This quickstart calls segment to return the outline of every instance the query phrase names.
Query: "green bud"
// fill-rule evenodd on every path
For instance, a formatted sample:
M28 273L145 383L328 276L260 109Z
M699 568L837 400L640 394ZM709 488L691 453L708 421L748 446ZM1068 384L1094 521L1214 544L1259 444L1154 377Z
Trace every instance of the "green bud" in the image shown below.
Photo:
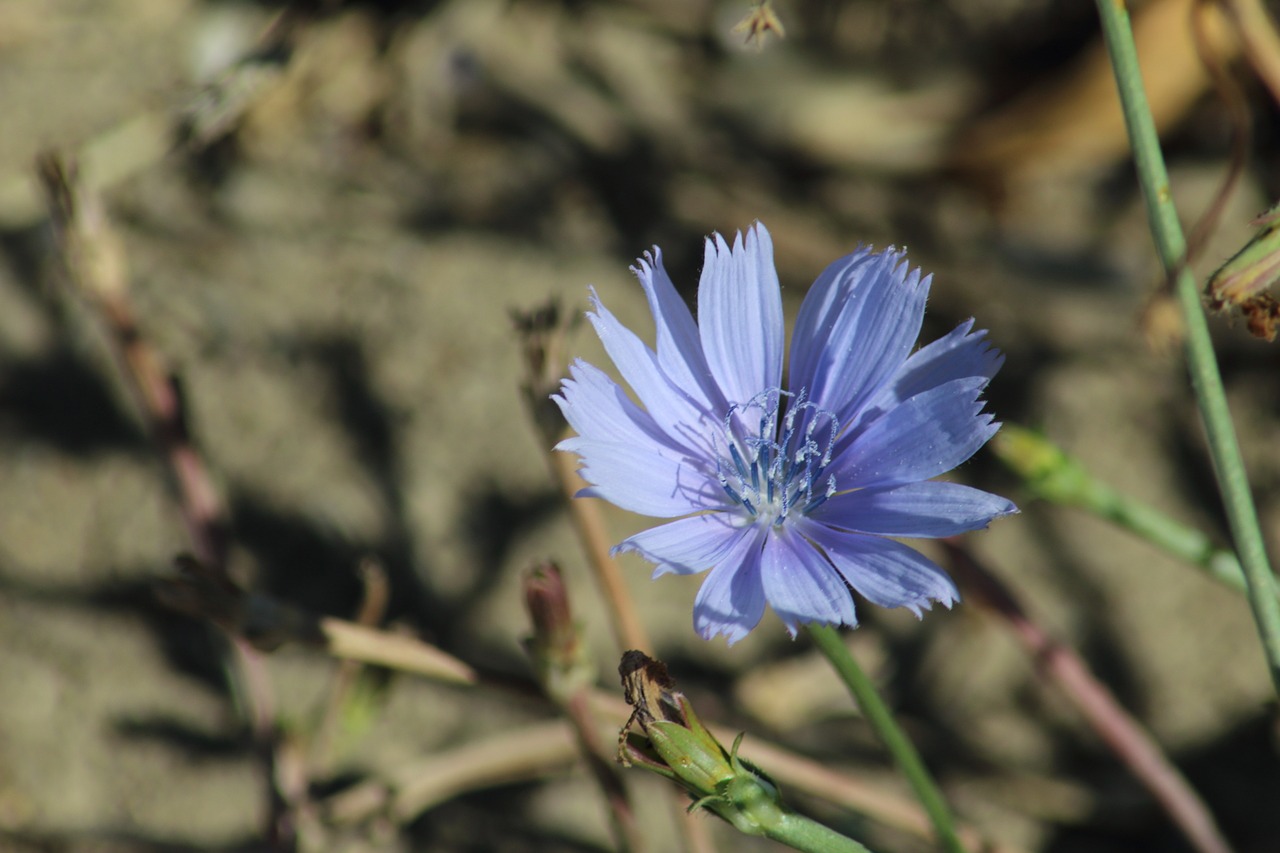
M695 799L690 809L704 808L729 822L746 835L770 835L789 813L781 802L777 786L762 772L737 756L742 734L735 741L731 750L726 750L698 718L685 694L677 691L663 664L637 651L626 652L620 667L626 698L635 710L620 735L620 762L638 764L678 783ZM633 724L640 727L641 735L631 731Z
M1075 504L1086 502L1091 488L1091 479L1081 464L1037 432L1006 423L991 445L997 457L1017 474L1040 496L1056 503Z

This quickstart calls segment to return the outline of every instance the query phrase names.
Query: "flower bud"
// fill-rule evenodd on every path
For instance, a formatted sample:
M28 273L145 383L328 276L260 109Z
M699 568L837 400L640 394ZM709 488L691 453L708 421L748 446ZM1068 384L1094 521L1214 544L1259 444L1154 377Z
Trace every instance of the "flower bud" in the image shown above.
M619 668L626 700L635 710L619 735L619 761L625 765L638 764L677 782L695 799L690 809L704 808L723 818L744 834L768 835L788 814L780 799L777 787L763 772L738 757L742 734L736 739L731 750L726 750L700 721L687 697L678 691L663 664L634 649L625 653ZM631 730L637 724L644 737Z
M589 683L594 676L585 660L577 626L573 621L566 588L560 569L551 561L542 561L527 571L523 579L525 601L533 626L533 634L524 643L532 659L540 682L549 695L562 702L578 688Z

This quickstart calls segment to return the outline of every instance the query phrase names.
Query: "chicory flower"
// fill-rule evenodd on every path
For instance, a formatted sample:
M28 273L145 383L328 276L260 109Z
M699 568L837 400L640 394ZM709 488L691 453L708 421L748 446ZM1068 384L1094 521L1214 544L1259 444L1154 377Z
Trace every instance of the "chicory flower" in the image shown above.
M578 455L588 488L580 492L646 516L676 519L631 536L614 549L637 553L657 566L653 576L708 572L694 603L694 626L705 639L723 634L733 644L757 626L768 602L792 635L804 623L857 625L851 587L876 605L921 610L959 600L955 584L937 565L895 537L944 537L984 527L994 518L1017 511L1005 498L955 483L931 480L969 459L998 429L979 396L1004 359L969 322L913 353L932 277L909 268L903 251L860 249L830 265L811 286L796 320L784 383L784 321L769 232L758 222L730 246L718 233L708 240L697 298L697 323L665 272L657 246L634 266L657 326L654 350L610 314L593 289L589 320L639 404L601 370L578 359L555 399L576 434L557 447Z

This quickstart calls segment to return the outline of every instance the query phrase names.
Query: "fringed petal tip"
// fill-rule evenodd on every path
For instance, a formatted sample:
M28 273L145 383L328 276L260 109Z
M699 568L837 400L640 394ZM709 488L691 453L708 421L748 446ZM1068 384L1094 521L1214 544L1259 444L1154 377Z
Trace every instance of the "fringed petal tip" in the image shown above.
M939 597L927 597L916 601L904 603L898 606L911 610L917 619L923 620L924 611L932 611L934 603L940 604L950 611L955 603L959 603L960 599L959 591L953 588L952 594Z
M719 636L724 636L727 646L732 646L747 636L754 627L744 627L738 624L716 623L699 623L695 613L695 630L705 640L710 641Z
M656 580L666 575L683 575L696 574L698 570L692 570L687 567L667 562L647 552L641 548L624 542L610 549L610 556L615 559L624 554L635 554L645 561L655 566L650 576L650 580Z
M987 329L981 328L964 332L957 336L959 347L970 347L973 353L957 352L952 356L962 364L967 360L970 364L969 369L972 376L985 378L989 382L1004 365L1006 358L1002 350L990 341ZM962 326L971 330L976 321L970 317Z
M888 272L886 284L898 287L903 287L912 291L922 289L926 294L930 291L933 279L933 273L924 274L922 268L911 264L906 247L899 249L892 245L887 247L881 254L885 259L885 268Z
M628 269L640 279L652 274L654 270L662 267L662 252L659 246L654 245L635 260L634 264Z

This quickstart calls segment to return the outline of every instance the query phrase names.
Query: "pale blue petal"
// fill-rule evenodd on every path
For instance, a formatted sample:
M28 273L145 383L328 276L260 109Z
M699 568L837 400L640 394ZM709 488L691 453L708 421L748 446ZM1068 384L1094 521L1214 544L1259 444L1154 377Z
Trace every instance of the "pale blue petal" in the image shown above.
M987 527L992 519L1018 511L1013 503L997 495L955 483L935 481L926 481L897 486L869 488L835 495L808 514L808 518L826 525L856 532L889 536L937 538Z
M676 290L663 266L661 250L655 246L652 253L639 260L632 270L637 276L645 292L656 327L656 352L659 365L670 378L705 408L717 411L727 411L727 404L708 367L699 336L698 328L687 306Z
M798 626L809 623L856 625L852 596L842 577L810 543L787 525L773 530L766 541L761 558L761 575L766 599L794 637Z
M650 415L634 403L617 383L602 371L579 359L570 366L570 376L563 381L560 394L552 397L573 430L580 436L596 441L630 444L668 458L681 460L695 453L694 449L660 429Z
M707 640L723 634L731 645L745 637L759 622L763 615L766 601L761 580L760 557L765 531L755 526L747 528L750 534L742 537L719 564L708 573L697 594L694 606L694 626L697 632Z
M879 485L893 485L929 479L949 471L972 456L999 428L990 414L982 413L983 403L977 396L986 382L983 377L953 381L915 396L889 411L868 426L851 443L842 439L838 447L837 456L828 470L834 474L837 489L842 491Z
M795 392L806 389L807 397L816 407L834 414L839 422L846 423L874 393L902 367L916 341L922 323L931 277L921 278L919 269L909 269L904 253L892 250L874 254L861 250L827 267L803 302L791 344L790 389Z
M868 423L881 413L922 392L957 379L979 377L990 380L1004 363L1004 356L986 340L986 330L971 331L975 321L969 319L959 325L947 335L931 343L912 354L894 377L881 388L859 413L858 422ZM858 423L845 425L856 430Z
M677 460L628 444L592 440L578 435L560 442L556 449L578 454L582 463L578 472L591 486L579 492L578 496L603 498L624 509L645 515L668 518L721 507L727 502L723 488L695 463Z
M710 370L729 403L744 404L763 391L781 387L784 333L780 288L774 264L771 238L763 225L757 223L747 231L745 243L739 233L731 250L719 234L707 240L698 294L698 323L702 345Z
M690 516L643 531L623 541L613 549L613 553L634 552L656 565L653 578L669 573L682 574L695 574L709 569L722 562L743 536L750 533L748 526L734 522L743 519L737 513L727 511Z
M820 363L826 358L825 345L829 340L857 282L868 274L868 270L876 267L878 255L874 255L870 247L861 246L852 253L828 265L808 289L795 321L789 358L789 384L793 389L810 388L811 395Z
M613 316L592 291L592 311L587 315L611 359L657 425L666 433L686 445L697 449L710 460L714 458L714 437L722 432L722 415L709 412L686 390L679 387L662 369L653 351Z
M907 607L919 617L937 601L948 607L959 600L959 593L953 582L940 567L913 549L894 540L842 532L805 520L799 526L802 533L822 548L828 558L843 577L855 590L874 604L885 607Z

